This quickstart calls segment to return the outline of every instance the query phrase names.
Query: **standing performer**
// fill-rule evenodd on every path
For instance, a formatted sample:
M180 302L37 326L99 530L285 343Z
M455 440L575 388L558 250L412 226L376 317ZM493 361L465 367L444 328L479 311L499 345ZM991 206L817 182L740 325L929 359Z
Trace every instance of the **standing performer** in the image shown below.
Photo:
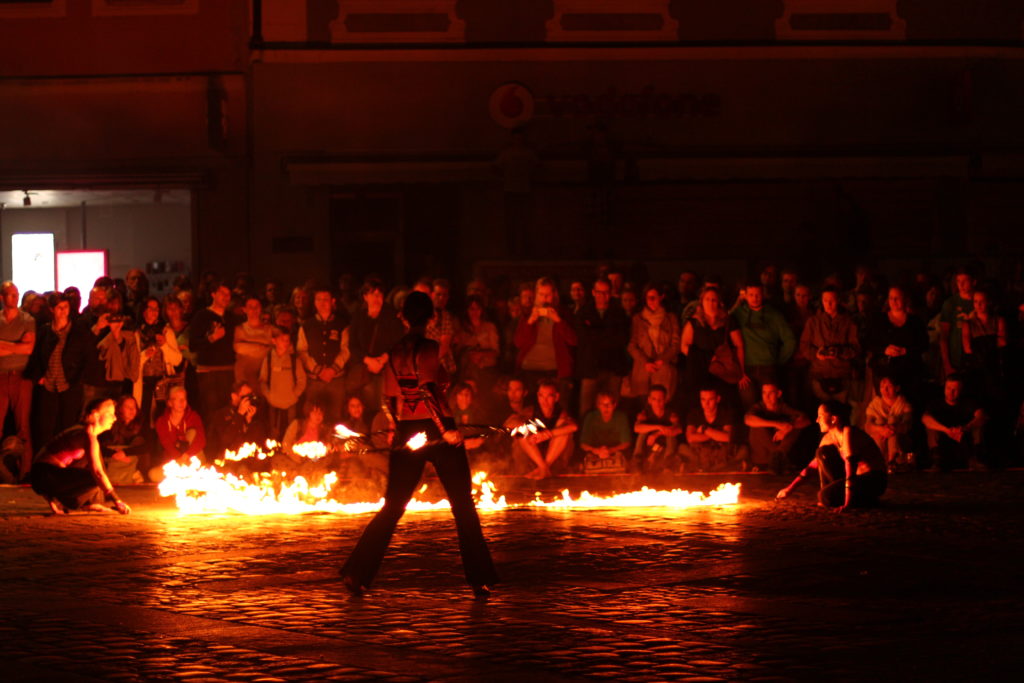
M497 577L482 531L471 493L471 476L465 449L443 394L449 379L440 362L438 342L425 338L425 328L435 311L430 297L420 292L412 292L405 300L401 314L410 329L390 350L384 377L385 410L389 410L395 421L395 437L389 457L389 471L384 505L365 529L358 543L341 570L344 587L354 595L360 595L371 583L378 570L395 528L419 483L426 461L432 463L447 493L458 530L460 550L467 579L477 598L487 598ZM431 443L415 452L404 446L411 437L421 432L426 434Z
M102 433L110 429L115 421L115 405L112 399L97 399L87 406L82 424L70 428L55 436L37 455L31 471L31 481L33 490L46 499L54 513L62 514L70 510L102 511L109 509L100 502L108 499L120 514L128 514L131 508L117 496L104 469L98 437Z

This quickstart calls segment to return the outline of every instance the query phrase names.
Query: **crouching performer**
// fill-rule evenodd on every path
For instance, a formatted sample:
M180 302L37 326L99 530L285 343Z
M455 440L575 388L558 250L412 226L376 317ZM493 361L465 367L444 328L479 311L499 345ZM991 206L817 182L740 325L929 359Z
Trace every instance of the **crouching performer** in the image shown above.
M447 375L440 363L438 342L425 338L425 328L434 313L432 300L423 293L413 292L405 300L401 314L410 331L389 351L384 374L385 409L389 410L395 422L395 436L389 456L389 469L384 506L367 526L355 548L341 570L344 587L356 596L369 587L377 572L396 526L419 483L426 461L432 463L447 493L458 532L460 550L467 579L477 598L487 598L497 577L482 531L471 493L471 476L465 449L444 398ZM428 444L418 451L405 447L410 438L422 432L427 435Z
M817 421L823 435L815 457L787 487L778 492L777 499L785 498L814 468L818 471L820 483L819 505L843 511L851 507L869 507L875 505L887 488L887 469L885 460L875 441L861 429L849 425L850 407L836 400L828 400L819 406Z
M94 401L87 406L82 422L56 435L37 455L31 471L32 489L46 499L54 513L61 514L71 510L104 511L110 508L103 502L108 500L119 513L128 514L131 508L117 496L104 469L98 436L112 427L116 418L114 401L109 399Z

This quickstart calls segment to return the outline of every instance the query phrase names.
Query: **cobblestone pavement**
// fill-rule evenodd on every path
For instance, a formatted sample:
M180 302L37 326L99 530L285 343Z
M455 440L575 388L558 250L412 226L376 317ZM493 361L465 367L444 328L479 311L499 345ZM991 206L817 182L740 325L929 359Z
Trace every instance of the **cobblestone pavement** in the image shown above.
M453 526L447 512L411 513L404 518L374 590L362 599L349 599L335 571L369 516L322 514L259 517L180 515L150 487L121 490L136 511L130 517L93 513L54 517L27 488L1 487L0 652L4 681L349 681L694 680L981 680L1018 680L1024 647L1023 541L1020 508L1024 472L896 476L882 509L838 515L816 508L810 484L785 503L770 500L784 480L768 475L732 476L743 483L743 500L737 507L673 512L655 510L563 512L521 509L481 514L504 582L488 603L474 602L462 579ZM565 480L573 488L624 490L628 481ZM718 480L692 475L673 482L687 489L711 490ZM515 480L498 482L502 491L528 499L534 485Z

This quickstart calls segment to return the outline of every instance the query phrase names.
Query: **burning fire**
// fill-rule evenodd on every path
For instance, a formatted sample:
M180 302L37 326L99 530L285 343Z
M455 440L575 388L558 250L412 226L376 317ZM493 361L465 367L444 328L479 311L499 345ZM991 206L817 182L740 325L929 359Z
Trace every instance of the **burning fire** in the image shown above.
M428 442L427 434L423 432L419 432L413 436L407 441L406 446L409 450L418 450L424 447Z
M163 497L174 496L179 510L185 513L224 513L265 514L315 512L358 514L377 511L383 504L383 498L373 502L341 502L345 492L336 472L328 471L318 462L329 454L330 449L325 443L311 442L294 447L292 451L317 467L288 460L283 467L300 471L258 470L267 467L269 458L277 465L276 456L248 443L236 452L229 451L212 466L204 466L195 456L185 465L173 461L164 466L165 479L158 488ZM636 491L606 496L595 495L585 491L575 499L566 488L558 499L545 502L537 492L533 501L523 504L508 503L504 495L498 495L495 485L484 471L473 474L473 495L479 510L492 511L516 508L542 508L564 510L607 508L663 507L674 508L732 505L738 502L740 483L726 483L707 494L676 489L669 491L644 488ZM407 505L407 511L449 510L451 504L445 499L435 502L414 499ZM414 450L426 443L427 437L421 433L412 438L407 445ZM243 469L246 460L256 465L256 471ZM268 449L274 451L279 445L268 441ZM234 467L238 472L222 471ZM427 490L425 484L418 493Z

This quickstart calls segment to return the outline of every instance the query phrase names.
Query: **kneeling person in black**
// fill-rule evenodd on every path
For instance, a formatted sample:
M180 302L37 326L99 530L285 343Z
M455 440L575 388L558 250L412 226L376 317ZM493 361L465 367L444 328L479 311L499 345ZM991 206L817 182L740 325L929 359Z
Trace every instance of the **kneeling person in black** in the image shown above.
M116 510L122 514L128 514L131 508L118 498L104 469L98 436L112 427L116 419L114 401L110 399L94 400L88 407L82 424L70 428L55 436L37 455L31 470L32 489L46 499L54 513L62 514L70 510L82 510L99 511L108 509L101 501L110 500Z
M471 492L472 482L466 453L444 397L447 375L440 363L438 342L425 338L425 328L433 313L433 305L428 295L414 291L407 297L403 307L402 316L410 330L389 352L389 360L384 370L385 405L395 419L395 436L389 458L389 471L384 505L365 529L358 543L341 570L345 588L357 596L372 583L399 520L418 485L426 462L432 463L446 491L458 531L460 549L467 579L477 597L487 597L497 577L480 525ZM429 445L414 451L405 447L410 438L421 432L427 435Z
M874 439L861 429L849 426L850 406L835 400L828 400L819 406L817 422L823 434L815 459L808 464L787 487L778 492L777 498L783 499L814 469L818 470L820 483L819 504L842 511L852 507L867 507L875 505L887 487L887 463Z

